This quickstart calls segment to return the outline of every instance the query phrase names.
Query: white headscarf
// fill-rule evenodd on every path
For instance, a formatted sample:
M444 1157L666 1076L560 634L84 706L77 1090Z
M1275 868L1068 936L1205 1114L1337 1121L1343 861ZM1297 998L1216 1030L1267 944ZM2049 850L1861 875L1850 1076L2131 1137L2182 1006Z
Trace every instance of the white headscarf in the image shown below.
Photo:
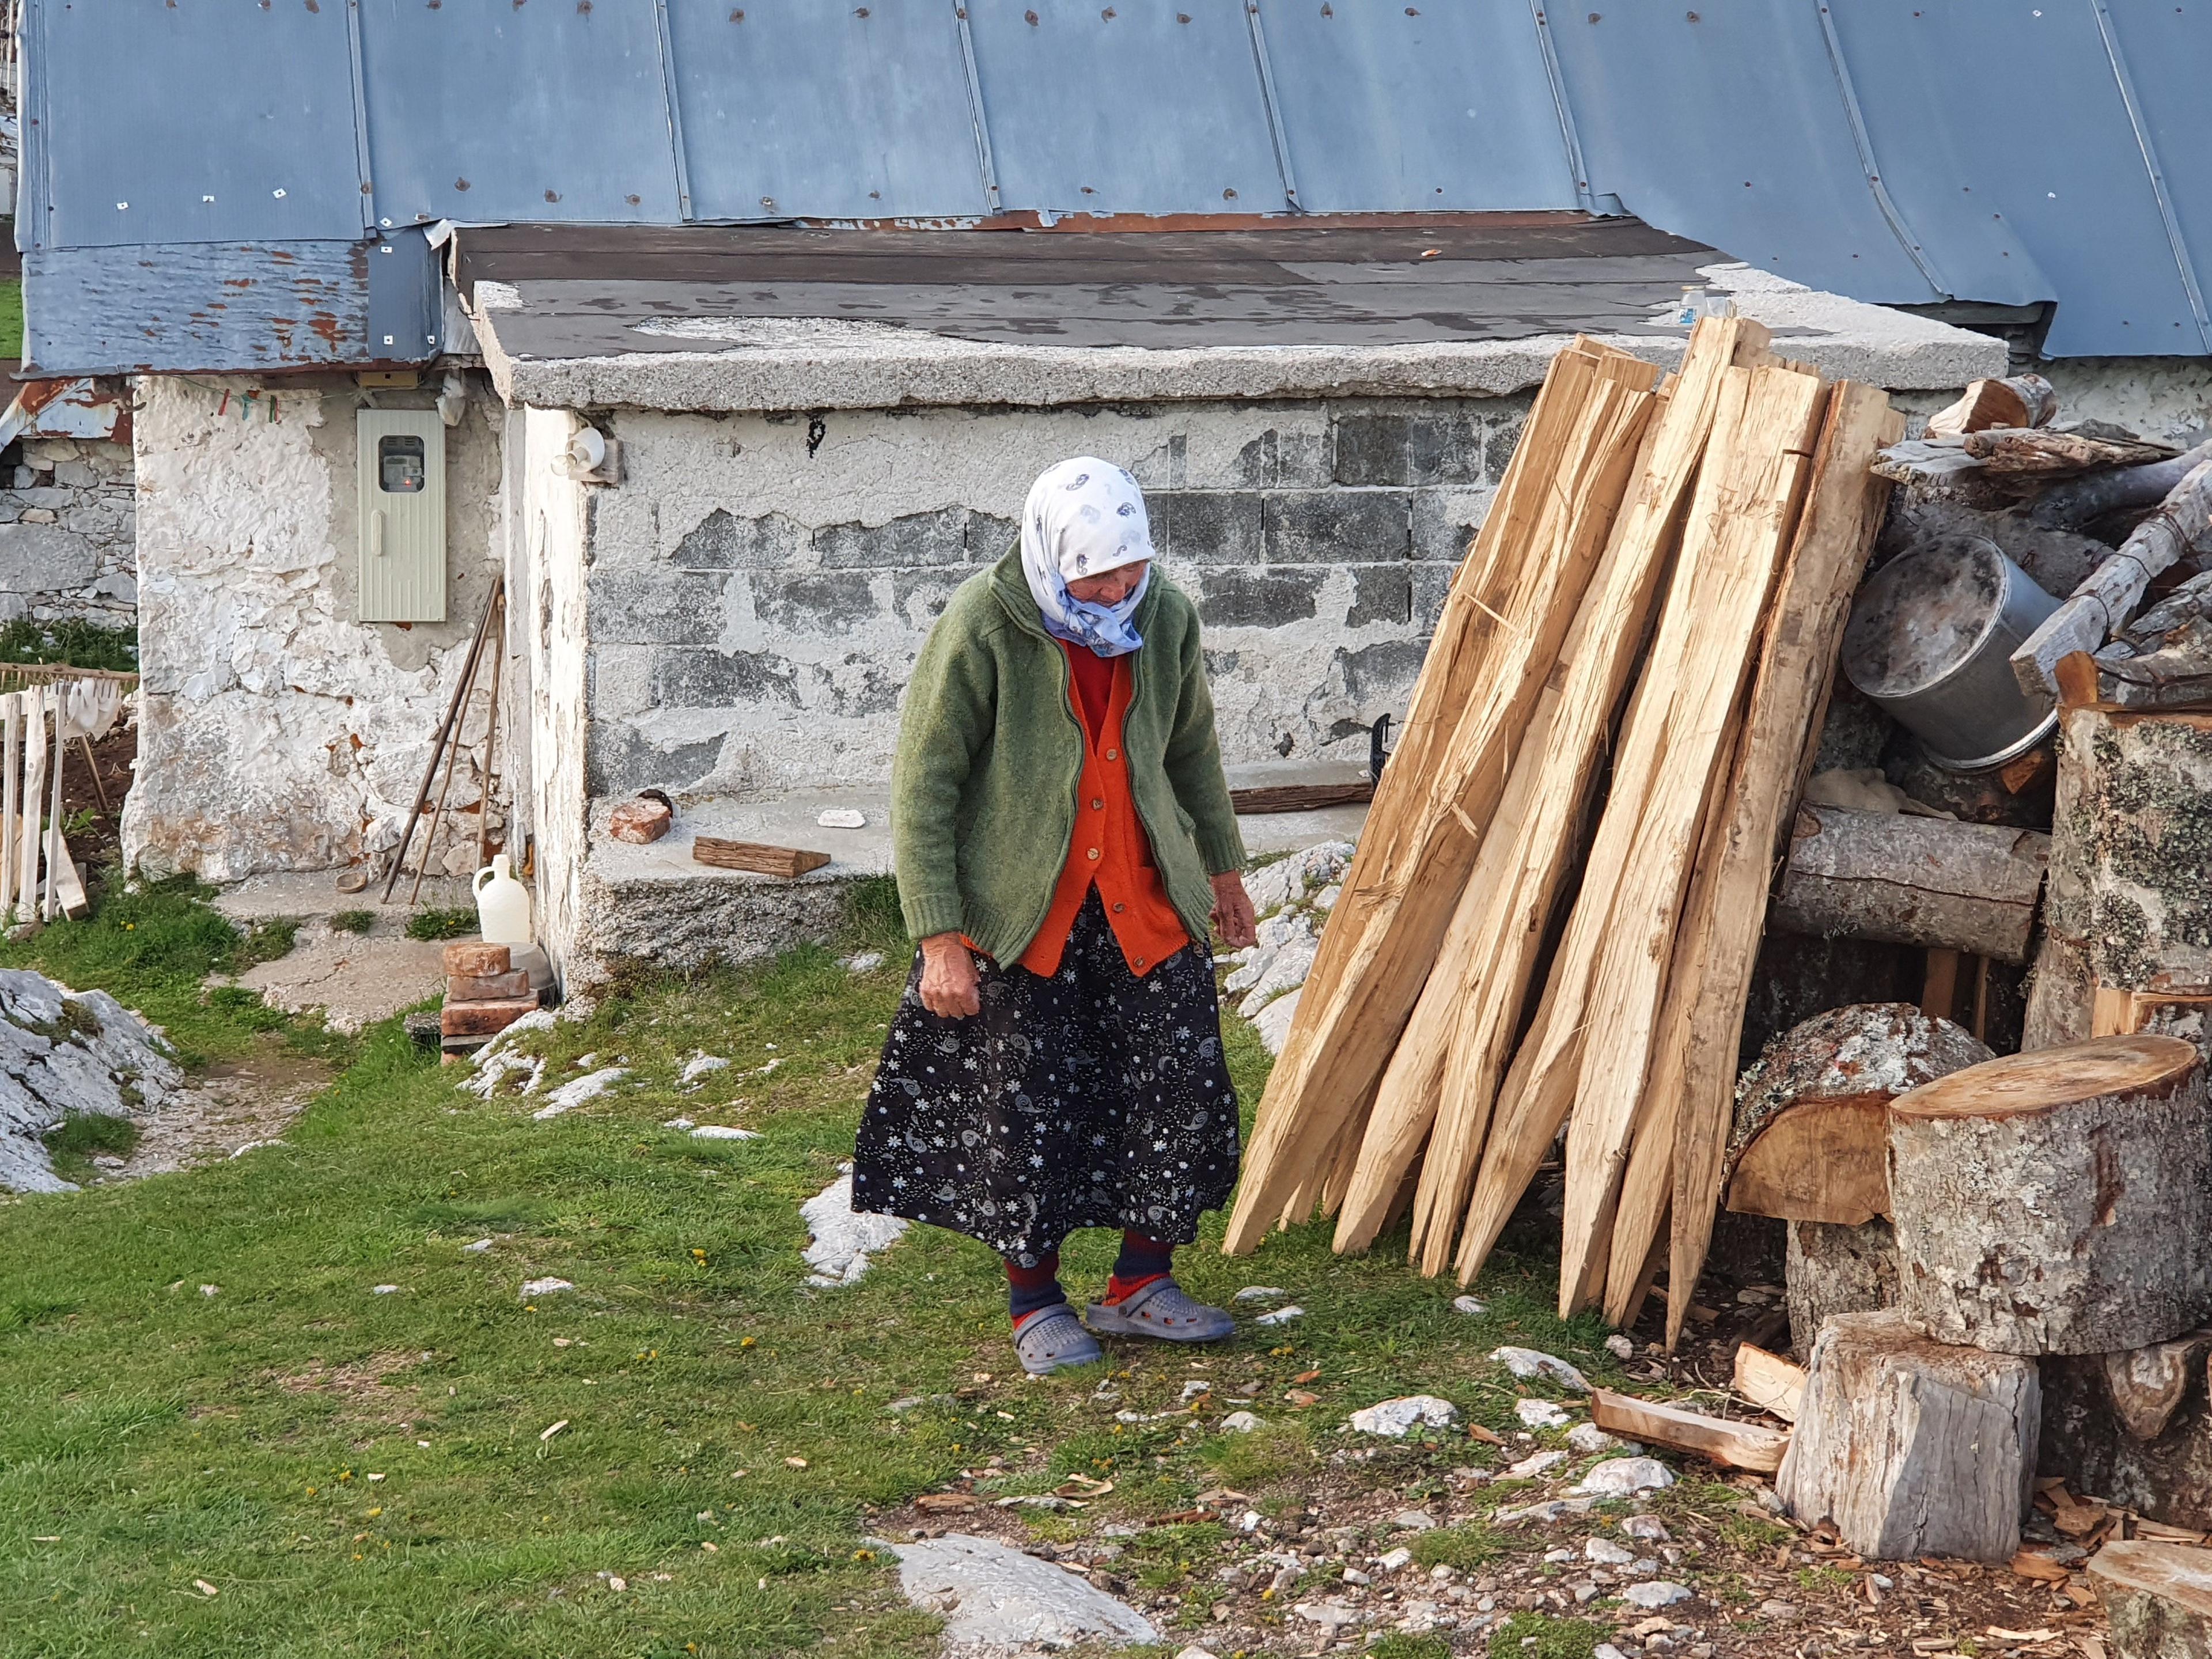
M1045 471L1032 485L1024 507L1020 542L1024 573L1047 630L1057 638L1087 647L1103 658L1133 653L1144 643L1132 623L1135 611L1149 586L1150 570L1120 605L1107 606L1079 600L1068 592L1068 580L1095 576L1155 556L1141 492L1131 474L1114 463L1087 456L1067 459Z

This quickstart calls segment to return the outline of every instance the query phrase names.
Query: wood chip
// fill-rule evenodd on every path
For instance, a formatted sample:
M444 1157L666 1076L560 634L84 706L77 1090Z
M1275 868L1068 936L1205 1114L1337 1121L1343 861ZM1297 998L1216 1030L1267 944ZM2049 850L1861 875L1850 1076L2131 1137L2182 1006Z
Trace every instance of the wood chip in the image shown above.
M936 1492L921 1495L915 1501L915 1508L926 1512L948 1512L971 1510L979 1506L980 1501L971 1494L962 1492Z
M2038 1582L2063 1584L2072 1577L2069 1571L2050 1557L2028 1549L2021 1549L2013 1557L2010 1564L2011 1571L2019 1577Z

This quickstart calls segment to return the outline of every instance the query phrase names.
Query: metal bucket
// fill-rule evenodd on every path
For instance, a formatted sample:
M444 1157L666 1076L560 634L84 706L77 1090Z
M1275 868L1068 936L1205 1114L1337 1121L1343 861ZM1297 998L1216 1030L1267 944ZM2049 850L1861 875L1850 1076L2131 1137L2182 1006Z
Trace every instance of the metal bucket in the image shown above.
M2008 658L2059 605L1990 540L1978 538L1927 551L1906 554L1881 568L1859 591L1844 639L1843 667L1851 684L1923 740L1934 760L1954 771L1973 771L1998 766L2033 747L2054 727L2057 714L2050 698L2032 698L2021 689Z

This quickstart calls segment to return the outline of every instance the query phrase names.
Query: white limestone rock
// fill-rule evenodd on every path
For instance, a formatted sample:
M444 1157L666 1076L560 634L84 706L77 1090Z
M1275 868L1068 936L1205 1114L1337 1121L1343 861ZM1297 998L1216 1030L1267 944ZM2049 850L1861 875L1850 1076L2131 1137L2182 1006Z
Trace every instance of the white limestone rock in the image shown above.
M1523 1347L1507 1346L1493 1350L1489 1356L1492 1361L1504 1364L1513 1376L1523 1381L1550 1380L1574 1393L1589 1394L1591 1387L1578 1369L1553 1355Z
M1417 1425L1444 1430L1456 1425L1462 1418L1457 1406L1435 1395L1421 1395L1389 1399L1352 1413L1347 1425L1355 1431L1385 1437L1403 1437Z
M1158 1642L1162 1633L1142 1614L1065 1570L993 1539L954 1534L931 1540L884 1545L899 1559L901 1589L912 1604L944 1619L943 1644L948 1653L1067 1647L1091 1641L1119 1647Z
M1230 1413L1222 1419L1218 1426L1221 1432L1234 1433L1248 1433L1263 1427L1262 1420L1249 1410L1239 1410Z
M695 1084L713 1072L726 1068L732 1063L727 1058L715 1055L700 1050L695 1052L684 1066L679 1076L679 1085L688 1086Z
M1535 1479L1569 1461L1569 1453L1557 1449L1547 1449L1536 1452L1508 1468L1504 1473L1504 1478L1516 1480Z
M1254 1018L1273 999L1303 986L1311 969L1318 951L1318 938L1309 933L1282 945L1267 958L1266 966L1238 1005L1239 1012L1249 1019Z
M1580 1455L1595 1455L1601 1453L1618 1452L1632 1455L1639 1453L1644 1449L1639 1443L1622 1440L1600 1429L1593 1422L1577 1425L1568 1432L1567 1440L1569 1448Z
M183 1090L183 1076L164 1037L105 992L76 993L34 971L0 969L0 1191L72 1191L73 1186L54 1175L43 1137L69 1116L133 1117L163 1108Z
M856 1283L867 1271L872 1257L898 1241L910 1226L903 1218L854 1212L853 1208L851 1166L845 1164L838 1178L799 1208L812 1239L803 1256L811 1270L808 1283L824 1287Z
M1622 1599L1639 1609L1652 1610L1671 1606L1692 1598L1693 1593L1686 1587L1671 1581L1652 1580L1627 1586L1620 1593Z
M1583 1553L1585 1559L1593 1563L1611 1566L1626 1565L1637 1559L1634 1552L1608 1539L1593 1536L1584 1541Z
M1569 1414L1553 1401L1534 1398L1522 1398L1516 1402L1516 1415L1525 1427L1540 1430L1564 1427L1570 1420Z
M1592 1467L1577 1486L1571 1490L1574 1494L1603 1497L1624 1497L1673 1486L1676 1477L1665 1465L1649 1456L1614 1458Z
M1280 997L1261 1010L1252 1021L1263 1043L1271 1054L1279 1056L1286 1044L1291 1024L1302 994L1302 988Z
M532 1115L534 1121L545 1121L561 1115L600 1095L629 1075L629 1067L617 1066L595 1069L558 1087L547 1098L547 1104Z

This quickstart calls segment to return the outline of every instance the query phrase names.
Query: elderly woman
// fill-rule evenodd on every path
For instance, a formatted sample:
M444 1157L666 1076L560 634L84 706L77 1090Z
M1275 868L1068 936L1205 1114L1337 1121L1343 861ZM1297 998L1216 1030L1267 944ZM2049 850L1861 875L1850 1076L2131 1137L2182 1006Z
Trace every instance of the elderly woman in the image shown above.
M1238 1103L1225 1065L1208 940L1212 923L1232 947L1253 942L1254 914L1238 874L1244 854L1223 773L1194 606L1154 569L1145 505L1133 477L1114 464L1084 456L1049 468L1029 492L1018 549L957 590L923 648L907 697L894 771L891 823L903 918L920 948L863 1119L854 1169L854 1207L939 1225L980 1240L1004 1257L1017 1352L1037 1375L1102 1357L1091 1330L1192 1343L1228 1336L1231 1318L1187 1297L1172 1278L1172 1253L1231 1192L1238 1167ZM1085 1329L1057 1281L1060 1247L1073 1229L1119 1227L1122 1249Z

